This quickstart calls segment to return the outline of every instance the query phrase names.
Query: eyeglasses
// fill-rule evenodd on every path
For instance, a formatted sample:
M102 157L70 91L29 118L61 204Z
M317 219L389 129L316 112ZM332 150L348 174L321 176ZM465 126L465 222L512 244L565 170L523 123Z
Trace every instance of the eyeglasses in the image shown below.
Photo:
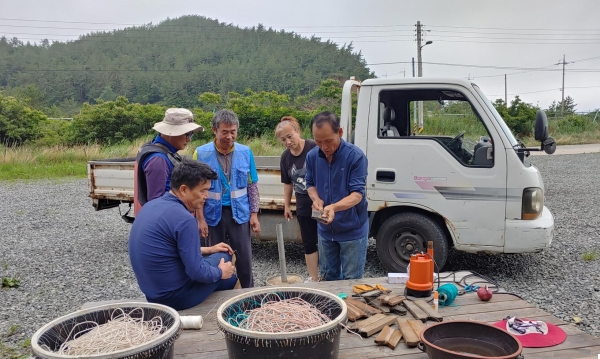
M193 137L194 133L192 132L188 133L185 134L186 138L191 139Z

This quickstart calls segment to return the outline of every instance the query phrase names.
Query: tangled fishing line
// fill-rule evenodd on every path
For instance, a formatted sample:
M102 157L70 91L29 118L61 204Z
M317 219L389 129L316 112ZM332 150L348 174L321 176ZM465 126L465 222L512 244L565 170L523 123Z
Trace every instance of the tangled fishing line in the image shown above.
M331 321L329 317L321 312L317 307L300 298L295 298L283 299L272 301L261 301L260 307L246 311L242 314L237 315L239 322L235 323L240 328L253 331L273 333L288 332L293 332L315 328Z
M111 319L104 324L99 325L96 321L86 321L75 325L71 330L65 342L58 348L58 353L62 355L79 356L97 354L106 354L138 346L147 343L161 335L167 328L163 323L162 318L158 316L144 322L144 313L142 308L136 308L126 314L122 309L117 309L111 313ZM140 318L135 318L130 315L138 310L142 313ZM83 325L87 326L86 329L82 329L74 334L76 328Z

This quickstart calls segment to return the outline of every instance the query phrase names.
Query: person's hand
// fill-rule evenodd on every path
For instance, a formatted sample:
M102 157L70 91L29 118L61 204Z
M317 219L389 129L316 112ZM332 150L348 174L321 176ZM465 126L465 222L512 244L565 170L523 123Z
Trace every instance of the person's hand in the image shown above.
M221 242L217 244L211 247L210 246L211 252L211 253L226 252L230 255L233 255L233 251L231 247L228 244Z
M252 230L256 236L260 235L261 230L260 223L258 219L258 215L256 212L252 212L254 213L251 213L250 221L250 225Z
M324 202L322 199L318 199L314 201L313 200L312 207L315 210L321 211L324 210L323 205L324 207Z
M335 213L334 206L332 205L328 205L323 209L323 213L322 217L326 220L326 224L331 224L333 221L335 217Z
M208 226L205 220L203 219L198 219L198 225L200 236L203 238L208 238L209 233Z
M291 211L289 207L285 207L284 212L284 218L288 220L293 219L292 211Z
M226 263L222 257L218 266L221 269L222 273L221 279L228 279L232 277L234 273L234 267L230 261L227 262Z

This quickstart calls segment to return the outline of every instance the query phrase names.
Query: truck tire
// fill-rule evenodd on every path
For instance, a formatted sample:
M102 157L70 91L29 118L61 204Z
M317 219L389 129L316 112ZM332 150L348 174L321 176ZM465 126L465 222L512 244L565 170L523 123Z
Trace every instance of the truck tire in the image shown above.
M378 256L384 268L389 272L402 273L406 273L406 269L410 261L410 256L415 253L426 252L427 248L427 241L433 241L434 249L434 258L439 268L435 268L436 271L441 271L446 262L448 254L448 243L446 239L446 233L438 223L428 216L418 213L407 212L394 215L388 218L379 229L376 241L376 245Z

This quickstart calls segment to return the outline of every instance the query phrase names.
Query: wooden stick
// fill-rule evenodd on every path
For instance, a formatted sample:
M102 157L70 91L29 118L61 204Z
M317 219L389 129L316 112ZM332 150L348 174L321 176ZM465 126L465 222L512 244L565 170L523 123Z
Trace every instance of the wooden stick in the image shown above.
M413 328L414 332L420 337L421 332L428 327L422 322L420 320L412 319L413 320L408 320L409 325Z
M443 321L443 317L427 303L423 300L417 300L413 302L428 315L428 319L433 320L438 322L442 322Z
M363 311L368 315L380 314L383 312L382 311L359 301L355 299L346 297L348 298L343 299L346 301L347 305L348 303L353 305L357 308L362 310Z
M427 321L428 315L428 314L421 309L411 301L410 300L406 300L401 303L407 308L407 309L415 318L420 320L423 322Z
M361 318L363 318L367 317L367 314L363 311L350 304L347 304L348 312L348 319L353 322Z
M365 327L380 320L386 316L383 314L377 314L368 318L363 320L357 321L348 325L348 329L352 331L357 332L361 327Z
M388 340L392 333L392 331L389 325L386 325L381 331L374 341L376 344L381 345L387 345Z
M360 334L364 337L368 337L378 332L384 327L393 323L397 318L397 316L393 315L388 315L376 322L369 325L365 327L359 328L359 334Z
M393 351L399 343L402 338L402 332L399 330L393 330L393 332L387 342L388 347L390 347Z
M416 347L420 341L420 337L416 334L411 326L406 319L397 318L398 325L403 336L405 342L408 347Z
M390 294L386 295L383 295L378 298L383 303L393 307L399 304L405 300L405 296Z

